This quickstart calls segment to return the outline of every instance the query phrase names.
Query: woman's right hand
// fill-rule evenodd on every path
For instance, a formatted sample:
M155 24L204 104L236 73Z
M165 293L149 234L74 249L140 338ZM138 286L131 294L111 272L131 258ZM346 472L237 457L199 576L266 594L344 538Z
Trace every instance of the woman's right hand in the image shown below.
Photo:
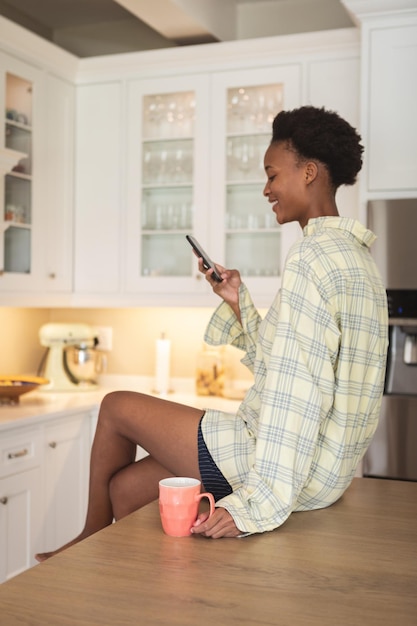
M239 288L242 282L240 274L238 270L229 270L218 264L216 264L216 269L223 280L219 283L212 277L213 269L206 270L203 266L203 262L201 258L198 261L200 271L205 275L206 279L212 287L213 291L223 299L233 310L240 321L239 296Z

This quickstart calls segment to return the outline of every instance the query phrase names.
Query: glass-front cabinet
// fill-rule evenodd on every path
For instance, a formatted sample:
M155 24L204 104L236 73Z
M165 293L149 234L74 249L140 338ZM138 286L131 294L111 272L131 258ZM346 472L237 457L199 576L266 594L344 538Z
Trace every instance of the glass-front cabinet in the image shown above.
M211 294L211 289L198 271L196 259L185 239L186 234L194 235L213 260L229 268L238 268L259 306L268 306L278 287L284 258L296 234L300 234L295 226L281 228L262 192L265 184L264 153L271 139L272 119L283 108L294 108L300 105L300 66L296 65L231 72L220 72L154 80L132 80L128 85L128 121L127 212L126 231L127 239L125 289L127 293L155 294L155 303L165 295L192 295Z
M208 110L208 78L186 77L156 81L133 81L129 86L129 123L130 135L128 142L129 167L128 200L128 256L127 289L133 291L164 293L174 291L181 293L199 292L205 287L197 270L197 262L185 238L185 234L194 234L203 245L209 243L207 238L209 165L208 150L209 131Z
M0 53L0 110L2 117L0 131L0 304L9 303L12 296L25 303L29 301L43 302L46 292L69 293L72 285L72 219L73 203L72 199L73 173L73 87L68 82L9 55Z
M220 73L214 77L213 94L212 123L217 129L212 149L213 178L216 182L212 203L217 212L217 224L211 223L212 256L227 267L239 269L241 276L262 306L270 303L282 269L283 262L289 247L300 230L292 225L281 227L277 224L275 215L263 194L266 178L264 168L264 155L272 137L272 122L276 114L284 108L289 109L300 105L300 74L298 66L283 66L273 68ZM224 232L220 238L218 232Z
M32 268L32 188L33 166L33 82L32 78L7 70L3 75L4 103L3 141L2 146L9 154L13 152L20 153L20 157L9 171L3 171L1 243L1 270L3 275L9 273L30 275Z
M225 190L226 194L225 207L225 258L227 267L238 267L244 277L253 276L271 276L280 274L275 252L279 247L280 236L274 213L266 211L265 203L261 202L263 185L265 184L264 159L265 149L271 139L271 127L274 115L282 109L284 87L282 83L274 85L240 86L227 89L226 128L226 179Z

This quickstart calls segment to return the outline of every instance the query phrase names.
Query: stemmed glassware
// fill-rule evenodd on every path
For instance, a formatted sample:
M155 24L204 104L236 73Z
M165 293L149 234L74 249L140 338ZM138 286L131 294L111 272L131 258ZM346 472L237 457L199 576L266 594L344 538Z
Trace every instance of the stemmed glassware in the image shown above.
M183 245L184 232L189 232L193 227L193 194L194 128L196 101L194 92L180 92L146 95L143 99L142 185L141 222L142 229L141 264L141 272L142 276L183 275L190 274L192 259ZM175 248L176 267L168 267L166 254L157 253L168 245Z
M283 85L240 86L227 91L226 181L226 209L225 216L226 242L226 264L231 267L240 267L243 275L269 276L277 275L279 268L279 259L276 254L279 249L279 232L275 218L262 198L262 193L265 177L263 158L271 136L271 125L276 114L283 108Z
M191 137L194 131L195 109L195 97L193 92L182 92L184 93L163 94L149 95L144 97L144 107L143 112L144 130L146 138L161 139L166 139L182 137Z

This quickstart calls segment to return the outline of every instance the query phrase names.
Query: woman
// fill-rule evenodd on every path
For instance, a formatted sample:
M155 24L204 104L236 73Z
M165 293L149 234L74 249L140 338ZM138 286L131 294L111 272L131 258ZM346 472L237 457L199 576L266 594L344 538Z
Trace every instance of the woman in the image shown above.
M262 322L237 271L217 266L223 280L218 284L199 262L199 268L223 301L215 312L205 333L208 344L230 343L247 352L243 361L254 373L254 382L235 416L214 410L205 411L132 392L117 392L107 395L102 402L91 458L89 503L85 527L78 537L58 551L77 542L157 498L159 480L176 474L199 478L216 499L216 513L209 519L201 513L191 531L210 538L231 537L272 530L282 525L292 512L320 508L333 504L347 489L376 428L382 396L386 362L388 321L385 290L368 249L375 236L356 221L339 217L334 194L341 184L353 185L362 164L362 148L357 131L335 113L309 106L279 113L273 123L273 136L264 161L267 180L264 192L280 224L298 220L304 237L291 248L283 273L281 289ZM149 451L149 457L134 463L136 443ZM40 561L54 553L36 555Z

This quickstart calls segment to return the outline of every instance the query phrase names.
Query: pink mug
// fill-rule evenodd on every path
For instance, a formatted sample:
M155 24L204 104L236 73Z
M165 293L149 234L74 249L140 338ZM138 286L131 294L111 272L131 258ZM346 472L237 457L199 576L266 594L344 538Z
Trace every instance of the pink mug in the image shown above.
M191 528L198 515L199 502L203 498L208 498L210 506L209 517L214 513L215 507L214 496L210 493L201 493L201 482L197 479L185 477L174 477L164 479L159 482L159 506L162 525L164 532L168 535L176 537L191 536Z

